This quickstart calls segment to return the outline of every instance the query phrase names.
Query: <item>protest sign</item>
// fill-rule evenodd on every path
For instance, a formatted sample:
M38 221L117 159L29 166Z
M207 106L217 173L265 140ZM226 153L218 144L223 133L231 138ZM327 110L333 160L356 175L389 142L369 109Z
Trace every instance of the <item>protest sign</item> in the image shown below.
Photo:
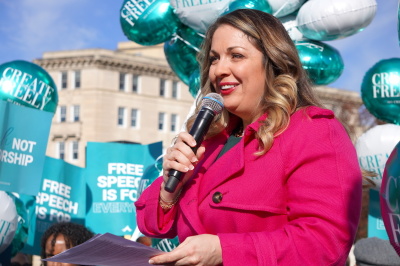
M14 104L0 100L0 190L21 193L31 195L36 195L39 190L43 169L47 144L52 117L52 113Z
M86 176L89 189L88 202L88 211L86 219L86 225L96 233L111 233L117 235L127 235L132 234L136 226L136 212L134 204L138 197L139 182L146 168L154 163L157 157L161 155L162 151L162 143L159 142L147 145L119 143L105 143L89 142L87 146L87 161Z
M40 255L40 240L44 232L53 224L59 222L72 222L84 224L86 208L86 183L83 175L84 169L67 163L62 160L46 157L45 165L40 190L36 197L27 197L21 194L20 197L26 204L29 214L29 224L28 239L22 252L30 254Z

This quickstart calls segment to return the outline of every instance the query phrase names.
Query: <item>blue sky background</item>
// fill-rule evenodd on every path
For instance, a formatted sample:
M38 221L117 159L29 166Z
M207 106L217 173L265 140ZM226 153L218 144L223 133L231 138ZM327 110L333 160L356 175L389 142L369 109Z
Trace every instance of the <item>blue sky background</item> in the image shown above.
M0 0L0 64L18 59L30 61L42 57L42 52L88 48L102 48L115 50L118 42L129 41L123 34L119 20L119 11L124 0ZM400 58L400 50L397 25L398 21L398 0L376 0L378 5L376 15L373 21L365 30L347 38L325 42L338 49L344 61L345 67L343 73L338 80L328 85L332 87L360 92L361 85L363 76L373 65L381 60L395 57Z

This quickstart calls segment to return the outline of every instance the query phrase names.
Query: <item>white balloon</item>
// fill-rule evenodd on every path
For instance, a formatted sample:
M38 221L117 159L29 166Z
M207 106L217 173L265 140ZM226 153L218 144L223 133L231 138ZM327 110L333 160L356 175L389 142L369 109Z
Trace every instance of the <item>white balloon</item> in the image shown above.
M379 191L381 186L382 178L386 162L391 153L397 144L400 140L400 126L392 124L385 124L376 126L370 129L359 137L356 143L356 150L360 165L363 169L375 172L379 175L372 179L376 187L372 188Z
M282 23L288 33L290 37L293 41L300 41L306 39L303 34L299 31L297 27L297 23L296 16L294 15L290 15L279 18L279 19Z
M4 191L0 191L0 253L2 253L11 243L14 237L17 228L18 222L18 216L15 203L13 199Z
M305 3L300 9L297 16L297 23L299 29L307 38L322 41L334 40L352 35L362 30L369 25L375 16L376 12L377 4L375 0L337 0L333 1L329 0L313 0Z
M270 5L272 10L272 14L276 17L282 17L292 13L300 8L301 6L305 1L306 0L266 0Z
M190 27L200 33L205 33L210 25L227 9L229 5L234 0L208 1L204 1L204 4L200 1L173 0L172 0L170 0L170 3L175 10L175 13L182 23Z

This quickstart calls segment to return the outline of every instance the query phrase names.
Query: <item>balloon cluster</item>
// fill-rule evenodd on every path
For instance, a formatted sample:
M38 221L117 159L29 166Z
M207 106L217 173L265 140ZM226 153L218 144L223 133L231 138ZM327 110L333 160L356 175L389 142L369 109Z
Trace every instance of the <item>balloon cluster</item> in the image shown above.
M321 42L347 37L360 31L370 24L375 15L377 5L375 0L314 0L310 1L302 0L229 0L207 1L165 0L125 0L120 10L120 21L122 29L128 39L142 45L154 45L164 43L164 51L168 62L172 69L181 80L189 86L190 93L195 97L199 88L199 66L196 58L200 45L209 26L220 16L235 10L245 8L256 9L272 14L281 20L298 49L301 61L313 82L318 85L326 85L336 80L342 73L344 66L340 53L335 49L327 44Z

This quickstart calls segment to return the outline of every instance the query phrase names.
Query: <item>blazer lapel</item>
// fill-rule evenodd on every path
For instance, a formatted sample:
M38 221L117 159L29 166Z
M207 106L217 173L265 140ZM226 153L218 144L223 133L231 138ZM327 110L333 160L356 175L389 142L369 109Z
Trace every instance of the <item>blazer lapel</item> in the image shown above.
M199 198L201 201L214 189L231 177L236 173L242 170L244 166L244 139L243 139L219 158L208 168L206 172L202 177L201 183L202 190L199 194Z

